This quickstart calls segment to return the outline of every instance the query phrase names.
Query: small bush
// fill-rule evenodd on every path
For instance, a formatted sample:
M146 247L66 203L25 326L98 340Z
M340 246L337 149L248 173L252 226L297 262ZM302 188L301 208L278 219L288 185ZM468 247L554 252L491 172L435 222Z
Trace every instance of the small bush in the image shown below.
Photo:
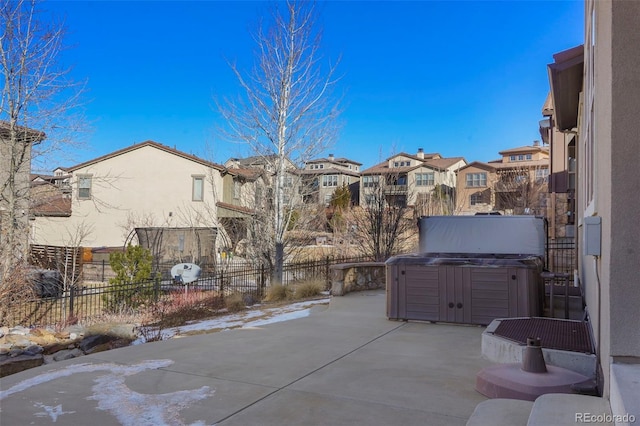
M241 311L245 309L245 304L243 295L240 293L233 293L225 298L225 306L229 312L237 312Z
M279 284L268 287L267 292L265 299L266 302L273 302L284 301L288 299L292 296L292 291L289 287Z
M133 246L129 244L124 252L115 252L110 254L109 263L116 275L108 281L111 287L110 292L102 295L103 301L107 310L114 312L119 310L124 306L135 308L148 301L154 296L154 284L151 278L152 256L150 250L144 248L140 246Z
M295 299L303 299L308 298L315 297L321 294L325 287L324 283L320 281L309 281L300 284L296 286L294 294Z

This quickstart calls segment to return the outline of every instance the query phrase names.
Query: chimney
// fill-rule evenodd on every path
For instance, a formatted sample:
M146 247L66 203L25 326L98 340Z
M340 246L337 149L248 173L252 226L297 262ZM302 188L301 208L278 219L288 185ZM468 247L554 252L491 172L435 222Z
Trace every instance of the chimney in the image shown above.
M334 161L335 157L334 159L334 154L330 153L328 157L329 161Z
M540 141L538 140L534 140L533 142L533 146L536 147L540 146Z
M419 148L417 153L417 157L420 159L424 159L424 152L423 148Z

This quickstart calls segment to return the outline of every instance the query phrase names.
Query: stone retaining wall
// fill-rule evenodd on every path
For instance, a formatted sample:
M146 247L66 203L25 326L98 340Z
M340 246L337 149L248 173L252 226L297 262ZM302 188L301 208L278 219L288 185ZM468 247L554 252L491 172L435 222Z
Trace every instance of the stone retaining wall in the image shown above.
M384 262L366 262L362 263L349 263L332 265L329 267L331 280L331 295L336 296L342 296L350 292L377 289L385 289L386 285L386 270Z

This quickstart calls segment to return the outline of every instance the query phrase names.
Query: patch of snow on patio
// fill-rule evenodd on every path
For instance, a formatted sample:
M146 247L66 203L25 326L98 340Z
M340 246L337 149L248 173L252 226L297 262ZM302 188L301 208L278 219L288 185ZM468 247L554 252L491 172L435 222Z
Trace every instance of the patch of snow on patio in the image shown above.
M262 326L269 324L305 317L310 314L310 308L315 305L325 304L329 304L329 298L314 300L293 303L285 306L271 308L258 306L244 312L222 316L214 319L195 322L184 326L169 328L162 330L163 341L186 333L211 330L228 330L236 328L242 328ZM133 344L140 344L145 342L143 337L142 337L133 342Z

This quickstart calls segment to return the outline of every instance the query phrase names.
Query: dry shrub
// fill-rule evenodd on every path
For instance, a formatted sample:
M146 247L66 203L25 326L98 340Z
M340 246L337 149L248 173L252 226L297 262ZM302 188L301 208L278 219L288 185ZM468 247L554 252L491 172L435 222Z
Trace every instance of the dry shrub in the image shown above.
M188 292L179 292L171 293L162 298L159 302L149 305L148 309L154 321L154 325L162 328L173 327L178 327L189 322L211 317L216 315L223 306L223 299L216 293L204 292L197 290L191 290Z
M295 286L294 297L296 299L303 299L315 297L319 295L324 291L325 287L324 281L319 280L308 281L300 283Z
M35 299L37 297L33 283L29 280L29 269L27 265L19 264L14 267L11 274L6 274L5 278L0 280L0 325L4 325L11 326L19 322L23 319L14 315L16 313L11 310L11 306L19 306L21 302Z
M268 287L266 295L264 300L267 302L275 302L284 301L290 299L293 293L292 289L287 286L278 284Z
M237 312L241 311L245 309L245 305L244 298L242 293L233 293L225 298L225 306L229 312Z

